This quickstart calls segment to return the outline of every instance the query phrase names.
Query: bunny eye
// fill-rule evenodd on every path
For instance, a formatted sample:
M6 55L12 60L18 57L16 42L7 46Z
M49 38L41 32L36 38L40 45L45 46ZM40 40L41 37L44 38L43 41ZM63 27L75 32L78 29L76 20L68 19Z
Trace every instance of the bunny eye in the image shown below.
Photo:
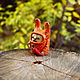
M32 38L36 38L36 34L32 34Z

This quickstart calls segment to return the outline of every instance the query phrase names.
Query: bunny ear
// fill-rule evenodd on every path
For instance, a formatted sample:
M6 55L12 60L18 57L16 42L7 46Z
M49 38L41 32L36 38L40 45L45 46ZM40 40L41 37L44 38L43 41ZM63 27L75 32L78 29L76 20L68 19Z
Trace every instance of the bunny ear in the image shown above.
M46 35L50 35L50 24L47 22L46 22L44 27L45 31L45 33Z
M35 21L35 27L34 31L42 30L41 26L41 22L40 19L36 18Z

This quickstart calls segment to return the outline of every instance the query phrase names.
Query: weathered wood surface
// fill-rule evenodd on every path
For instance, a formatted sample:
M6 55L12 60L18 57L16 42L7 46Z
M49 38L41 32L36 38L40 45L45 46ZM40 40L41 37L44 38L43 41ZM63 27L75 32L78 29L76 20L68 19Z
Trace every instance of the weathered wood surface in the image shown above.
M17 51L13 50L15 51L9 51L1 53L0 54L0 80L80 80L80 55L74 54L76 53L72 53L61 51L59 51L51 50L49 54L45 56L37 56L31 53L30 50L15 50Z

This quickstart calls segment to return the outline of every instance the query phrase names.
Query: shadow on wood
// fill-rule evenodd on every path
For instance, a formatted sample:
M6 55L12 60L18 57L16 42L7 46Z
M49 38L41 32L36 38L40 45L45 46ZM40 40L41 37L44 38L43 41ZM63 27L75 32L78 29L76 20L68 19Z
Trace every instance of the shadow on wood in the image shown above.
M44 56L37 56L31 53L31 51L27 49L28 50L16 50L8 51L0 53L0 80L80 80L80 55L78 55L74 53L61 51L59 50L51 50L48 55Z

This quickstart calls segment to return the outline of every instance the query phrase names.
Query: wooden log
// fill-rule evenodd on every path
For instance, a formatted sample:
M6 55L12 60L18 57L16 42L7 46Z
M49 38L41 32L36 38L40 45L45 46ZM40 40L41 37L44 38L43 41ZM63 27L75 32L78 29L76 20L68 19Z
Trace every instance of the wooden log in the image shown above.
M35 54L31 53L31 51L27 49L28 50L15 50L3 52L0 53L0 80L80 80L80 55L70 52L66 52L64 51L51 49L48 55L44 56L36 56Z

